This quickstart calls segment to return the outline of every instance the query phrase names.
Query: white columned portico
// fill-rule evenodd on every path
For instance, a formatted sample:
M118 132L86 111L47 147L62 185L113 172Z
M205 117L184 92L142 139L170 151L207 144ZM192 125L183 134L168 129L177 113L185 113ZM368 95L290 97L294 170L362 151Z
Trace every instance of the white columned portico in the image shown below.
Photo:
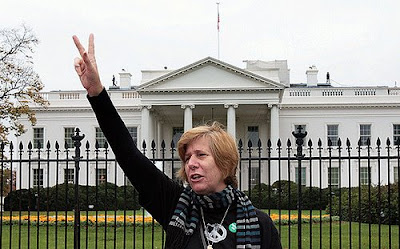
M142 147L143 141L143 140L146 141L147 148L150 144L150 131L151 127L150 120L150 109L153 107L150 105L146 105L148 106L142 106L141 114L141 141L137 141L141 143L138 143L139 147Z
M235 140L236 141L236 109L238 108L238 104L226 103L228 104L224 104L224 108L228 109L227 110L227 132L231 134Z
M192 111L195 107L195 105L191 104L193 105L181 105L181 108L184 109L184 130L185 132L190 129L193 128L192 117Z

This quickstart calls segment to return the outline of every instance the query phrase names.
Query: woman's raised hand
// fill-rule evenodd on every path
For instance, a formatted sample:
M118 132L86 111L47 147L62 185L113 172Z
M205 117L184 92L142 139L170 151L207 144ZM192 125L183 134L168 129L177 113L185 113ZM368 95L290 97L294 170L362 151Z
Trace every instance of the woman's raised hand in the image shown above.
M94 38L93 34L90 34L89 39L88 51L87 52L80 42L77 36L74 35L73 38L75 44L82 58L75 58L74 62L74 66L77 73L83 86L87 91L89 96L96 96L100 94L103 90L103 86L100 80L95 57L94 42Z

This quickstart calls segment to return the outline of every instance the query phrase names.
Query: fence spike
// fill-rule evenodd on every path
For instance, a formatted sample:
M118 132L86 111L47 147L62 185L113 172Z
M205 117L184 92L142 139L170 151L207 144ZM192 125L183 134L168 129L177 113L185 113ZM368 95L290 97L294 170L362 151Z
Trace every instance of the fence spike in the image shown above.
M165 147L165 141L163 139L161 143L161 148L164 149L165 149L166 145Z
M14 148L13 142L11 140L10 145L10 150L12 151Z
M243 146L243 144L242 139L239 139L238 146L240 148L244 147Z
M287 139L287 147L291 147L291 140L289 139ZM278 146L280 147L279 144Z
M328 147L331 147L332 146L332 142L330 138L328 138Z
M155 149L156 148L156 144L153 138L151 145L152 149Z
M277 144L278 148L280 148L282 144L281 139L278 139Z
M50 147L50 141L48 141L46 147L48 149L50 149L51 145Z
M147 148L147 144L145 140L143 140L142 144L142 148L145 149Z
M59 144L57 140L55 143L55 146L56 150L59 150Z
M96 140L95 147L96 150L99 149L99 144L98 140Z
M337 141L338 147L341 147L342 146L342 142L340 138L338 138L338 143Z
M309 147L312 147L313 144L311 139L309 139L308 144Z
M4 151L5 145L5 144L2 140L0 147L1 150Z
M270 139L268 139L267 143L267 147L270 148L272 147L272 143Z
M376 143L379 148L381 145L381 141L379 137L378 138Z
M172 140L170 146L172 147L170 148L175 148L175 145L174 140Z
M346 146L348 147L352 146L351 145L349 138L347 138L346 142Z
M69 146L66 140L64 143L64 149L66 149L66 151L69 147Z
M320 138L319 137L318 143L318 147L322 147L322 142Z
M33 148L31 140L28 144L28 149L31 150L32 150L32 146Z
M258 139L258 145L257 143L258 147L259 148L261 149L262 145L262 143L260 139Z
M89 149L90 148L90 144L89 141L86 141L86 149Z
M248 147L251 148L252 146L252 142L249 138L248 143Z
M19 145L19 150L22 150L23 149L23 145L21 141Z
M105 150L106 148L107 150L109 145L107 141L105 141L104 146Z
M388 137L386 141L386 145L389 147L391 144L389 137Z

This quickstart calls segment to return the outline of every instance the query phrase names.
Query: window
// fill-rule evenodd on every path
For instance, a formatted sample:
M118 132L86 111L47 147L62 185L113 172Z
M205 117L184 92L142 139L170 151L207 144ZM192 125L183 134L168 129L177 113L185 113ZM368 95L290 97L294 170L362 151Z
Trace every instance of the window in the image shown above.
M172 139L174 143L174 144L176 148L178 142L180 138L184 132L184 128L182 127L173 127Z
M338 125L327 125L327 141L331 140L332 146L338 146L338 138L339 140L338 131Z
M96 181L98 185L101 184L105 183L107 180L107 174L106 169L97 169L96 174Z
M75 129L76 128L70 127L68 128L64 128L64 138L66 145L67 143L68 148L73 148L74 146L74 145L73 141L71 137L74 135Z
M306 169L307 168L303 167L301 169L301 185L305 186L306 184ZM295 179L296 183L299 183L298 167L295 167Z
M43 187L43 169L33 169L33 187Z
M369 180L368 167L361 167L360 170L360 183L361 185L365 185L369 184Z
M399 177L398 173L399 175L398 167L394 167L393 170L394 168L394 178L393 178L395 183L398 182L399 178Z
M331 187L336 188L340 187L339 186L339 168L337 167L331 167L329 168L328 169L328 183Z
M371 125L369 124L361 124L360 127L360 145L362 146L366 146L367 144L367 140L370 139L371 139Z
M251 166L251 180L250 185L251 183L251 188L253 188L255 186L259 184L260 174L260 170L258 166Z
M258 146L259 134L259 127L257 126L248 126L247 133L248 141L251 141L252 145L252 147L256 147Z
M74 169L64 169L64 183L66 183L73 184L74 182Z
M127 127L128 130L133 140L135 145L137 145L137 127Z
M400 124L394 124L393 127L393 142L395 145L399 145L400 143Z
M106 141L107 141L102 131L99 127L96 127L96 143L98 143L99 147L100 148L104 148L105 146Z
M44 128L33 128L33 146L35 149L39 148L43 148L44 146Z

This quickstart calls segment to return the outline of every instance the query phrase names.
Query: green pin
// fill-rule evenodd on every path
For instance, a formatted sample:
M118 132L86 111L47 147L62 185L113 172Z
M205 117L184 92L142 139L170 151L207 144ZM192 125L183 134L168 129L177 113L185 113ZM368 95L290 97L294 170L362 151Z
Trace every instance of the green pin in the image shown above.
M234 223L236 222L232 223L229 225L229 229L232 233L236 233L237 228L236 227L236 223Z

